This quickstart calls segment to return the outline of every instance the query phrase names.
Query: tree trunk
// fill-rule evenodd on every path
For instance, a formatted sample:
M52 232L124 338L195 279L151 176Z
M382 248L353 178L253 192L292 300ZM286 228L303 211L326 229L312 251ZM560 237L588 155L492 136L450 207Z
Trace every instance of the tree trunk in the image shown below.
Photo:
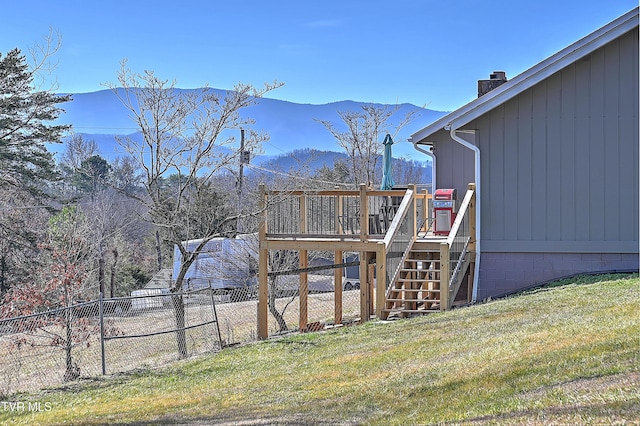
M185 325L185 310L184 303L181 292L172 294L172 302L175 314L176 334L176 340L178 351L178 355L181 360L188 356L187 349Z
M99 290L100 294L105 295L105 262L104 255L101 251L98 261L98 274Z
M186 358L188 354L186 341L185 320L185 309L182 294L184 278L189 268L193 263L197 256L193 254L183 259L182 260L181 268L171 290L173 292L172 297L172 302L174 309L176 328L176 339L179 357L181 359Z
M0 298L9 288L9 287L6 281L7 264L6 260L7 260L6 254L3 254L0 258Z
M162 270L162 258L161 241L160 234L159 230L156 230L156 249L157 255L158 271Z
M79 369L74 363L72 357L72 340L73 336L72 329L72 310L68 301L68 293L65 288L65 302L66 306L65 313L65 327L66 331L65 340L65 363L66 367L63 379L65 382L74 380L78 378L80 374Z
M113 298L115 297L115 285L116 273L116 269L118 258L118 253L117 249L113 248L112 251L113 257L113 261L111 265L110 276L110 297Z
M279 328L279 332L283 332L289 330L284 317L283 313L279 312L276 306L276 278L271 278L269 287L270 289L268 297L268 304L269 310L276 320Z

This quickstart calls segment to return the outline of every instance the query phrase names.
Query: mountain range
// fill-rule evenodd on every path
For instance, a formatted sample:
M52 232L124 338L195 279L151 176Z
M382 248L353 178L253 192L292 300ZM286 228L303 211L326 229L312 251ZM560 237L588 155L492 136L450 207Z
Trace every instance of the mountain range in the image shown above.
M268 132L270 140L263 144L263 154L255 159L258 164L289 156L293 151L311 148L319 151L334 152L343 152L331 134L318 120L329 121L339 128L343 123L338 112L357 111L367 103L348 100L320 105L296 103L268 98L259 98L255 105L245 108L242 114L255 120L254 129ZM56 123L72 124L74 133L96 142L103 157L110 159L123 154L113 135L134 135L138 130L122 103L110 88L96 92L71 94L73 101L61 105L65 112ZM401 104L390 121L392 129L409 111L416 111L412 122L403 128L394 142L393 149L394 158L402 156L420 161L426 161L427 157L413 149L412 145L407 142L407 137L447 113L431 110L410 104ZM51 146L51 151L58 152L63 151L64 146ZM208 89L222 92L220 89Z

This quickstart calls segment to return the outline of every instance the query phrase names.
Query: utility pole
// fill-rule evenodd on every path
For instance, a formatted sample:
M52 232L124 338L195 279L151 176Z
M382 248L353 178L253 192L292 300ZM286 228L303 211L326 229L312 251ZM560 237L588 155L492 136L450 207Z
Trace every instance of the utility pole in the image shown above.
M241 218L240 218L242 210L242 194L243 184L244 164L249 164L250 155L249 151L245 151L244 147L245 141L245 133L244 129L240 129L241 134L240 143L240 152L239 175L237 185L238 197L237 214L238 216L236 226L236 233L238 234L242 232L241 227Z

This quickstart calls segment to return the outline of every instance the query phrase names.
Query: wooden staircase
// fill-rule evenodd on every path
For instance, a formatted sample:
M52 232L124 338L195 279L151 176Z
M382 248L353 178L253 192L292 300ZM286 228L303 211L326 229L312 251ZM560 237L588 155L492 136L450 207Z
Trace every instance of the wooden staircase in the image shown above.
M417 240L413 245L406 257L396 278L387 292L383 317L397 316L403 318L421 314L440 312L440 242Z

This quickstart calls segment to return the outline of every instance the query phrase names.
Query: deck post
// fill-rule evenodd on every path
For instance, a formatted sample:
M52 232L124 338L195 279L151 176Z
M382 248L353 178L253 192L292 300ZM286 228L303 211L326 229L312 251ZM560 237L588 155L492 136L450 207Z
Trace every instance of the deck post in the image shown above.
M412 191L412 196L411 209L410 209L412 217L412 237L418 236L417 235L419 230L417 228L417 202L416 193L415 189L416 189L414 184L408 184L407 189Z
M343 286L343 268L335 268L334 271L334 324L342 324L342 316ZM338 264L342 262L343 255L343 251L337 250L334 253L334 263Z
M360 240L364 242L367 240L369 233L368 208L367 189L365 184L360 184L359 190L360 200L360 210L359 214L360 228ZM361 277L361 283L362 281L362 275Z
M449 246L447 242L442 242L440 245L440 309L441 311L449 309L449 290L450 268L450 250Z
M304 194L299 196L300 219L299 225L300 233L302 234L306 234L308 229L308 219L306 203L307 199L306 194Z
M370 298L368 280L368 252L362 250L360 253L359 275L360 281L360 311L361 323L368 321L370 316L369 303ZM367 238L369 229L368 222L368 211L367 188L365 184L360 184L359 189L359 201L360 207L359 211L360 233L360 240L364 242Z
M261 208L259 227L259 271L258 275L259 279L257 314L257 323L258 339L263 340L268 337L268 263L269 250L262 248L266 239L267 227L267 210L266 212L267 200L266 189L264 184L259 184L260 209Z
M374 303L375 291L374 293L375 272L376 266L370 263L368 260L375 259L375 252L369 252L367 258L368 269L367 280L368 309L369 319L374 313L375 306Z
M429 215L430 217L429 202L430 197L429 194L428 189L425 189L424 193L423 210L423 223L425 235L428 231L429 225Z
M475 254L476 248L476 194L475 190L476 186L475 183L468 183L468 190L473 190L473 196L470 201L468 209L469 209L469 232L470 236L469 245L469 251Z
M467 282L467 302L471 302L473 298L473 284L475 277L475 255L477 247L476 240L476 196L477 198L476 190L476 183L468 183L468 189L474 191L469 206L469 232L470 236L469 245L469 254L472 258L469 268L469 272Z
M360 279L360 307L361 323L368 321L371 315L372 301L372 295L371 293L373 277L370 273L369 260L373 258L372 253L370 252L360 252L360 263L359 267Z
M376 283L375 287L376 291L376 307L375 311L378 319L386 319L384 312L386 297L386 289L387 285L386 280L387 271L386 258L386 252L385 243L381 241L377 243L376 252Z

